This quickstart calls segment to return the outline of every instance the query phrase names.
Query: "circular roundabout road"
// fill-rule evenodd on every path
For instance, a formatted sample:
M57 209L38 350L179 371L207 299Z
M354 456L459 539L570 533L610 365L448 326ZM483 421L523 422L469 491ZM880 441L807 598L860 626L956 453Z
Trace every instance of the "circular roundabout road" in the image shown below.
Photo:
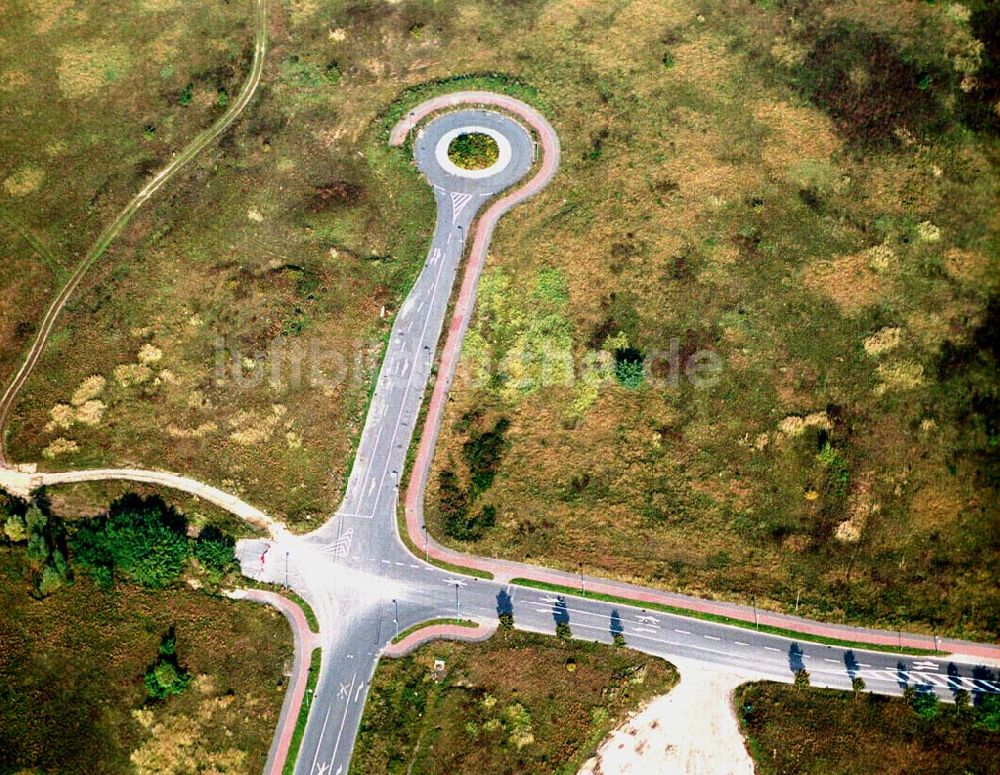
M414 147L414 157L419 168L434 187L442 190L484 196L491 196L511 186L523 177L531 167L534 159L534 143L527 129L513 119L496 111L477 108L467 108L444 113L432 119L418 132ZM447 151L451 141L461 134L484 133L496 141L499 152L497 162L484 169L464 169L454 164L448 157Z

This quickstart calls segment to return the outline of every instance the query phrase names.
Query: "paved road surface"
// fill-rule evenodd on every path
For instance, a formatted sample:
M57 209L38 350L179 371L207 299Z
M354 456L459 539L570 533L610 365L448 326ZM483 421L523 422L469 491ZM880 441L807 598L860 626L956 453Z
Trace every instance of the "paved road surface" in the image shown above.
M558 621L568 622L574 636L611 643L615 632L621 633L631 647L666 658L679 657L745 674L748 679L791 680L795 670L806 667L816 685L850 689L852 676L861 676L871 691L898 695L909 684L949 697L960 687L974 692L996 690L995 675L987 668L933 659L911 659L889 654L799 643L746 629L571 596L567 597L444 571L413 556L403 545L396 530L400 477L431 372L436 346L443 330L449 300L471 223L484 202L518 181L530 169L535 151L532 137L520 123L494 110L462 109L433 118L418 134L413 145L416 162L434 190L438 208L437 224L425 266L396 318L342 507L330 521L308 536L283 535L271 541L242 541L239 550L245 575L293 587L313 605L321 625L322 669L296 768L298 775L334 775L347 772L370 681L380 654L396 633L425 620L450 616L494 623L499 612L511 610L518 628L553 634ZM509 161L493 174L475 178L456 175L441 167L441 148L451 132L464 127L502 133L511 148ZM467 323L460 298L451 328Z
M492 202L475 227L468 271L455 306L408 494L407 522L418 543L422 522L419 509L444 401L474 301L476 282L495 221L510 207L548 184L558 161L558 140L546 121L525 104L497 95L462 93L432 100L417 108L392 134L397 145L412 126L441 106L471 102L488 103L505 109L464 108L429 119L414 139L414 159L433 188L438 207L437 223L425 266L396 317L342 508L324 525L306 536L295 536L254 507L223 491L175 474L130 469L31 474L0 467L0 485L21 493L43 484L96 479L127 479L157 483L198 494L266 528L271 538L240 541L237 549L244 575L293 588L310 603L319 622L322 665L295 771L300 775L337 775L347 772L371 677L380 654L396 633L418 623L443 616L474 619L493 627L500 612L511 611L519 628L554 634L557 622L567 622L575 636L610 643L619 632L631 647L663 657L691 659L709 670L720 666L755 679L790 681L795 670L807 668L815 685L849 688L852 675L862 677L871 691L895 695L912 685L949 699L960 688L976 693L1000 690L994 669L967 659L906 658L886 653L816 645L698 619L644 610L641 605L614 605L576 596L561 596L441 570L412 555L401 542L397 526L399 479L431 373L434 354L444 328L449 300L471 227L483 205L521 180L532 167L537 139L512 114L519 115L536 131L544 155L530 182ZM450 132L477 128L501 137L501 162L483 175L467 176L447 167L442 150ZM574 584L577 577L518 564L463 558L496 568L501 578L543 572L562 583ZM602 585L631 598L647 599L664 593L587 577L587 589ZM950 643L973 654L998 655L995 645ZM705 602L678 597L689 609ZM428 552L448 553L428 540ZM259 29L256 65L263 49ZM263 2L258 2L258 23L263 19ZM867 636L875 631L844 629Z

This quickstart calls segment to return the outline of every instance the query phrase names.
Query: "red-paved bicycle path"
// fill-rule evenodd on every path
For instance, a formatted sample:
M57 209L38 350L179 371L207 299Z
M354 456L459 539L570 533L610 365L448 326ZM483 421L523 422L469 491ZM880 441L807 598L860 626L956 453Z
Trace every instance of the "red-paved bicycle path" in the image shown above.
M542 160L535 174L526 184L492 203L477 221L463 279L450 323L404 502L406 529L411 542L432 558L460 567L488 572L501 582L519 578L572 587L580 587L580 576L517 562L466 555L438 544L424 532L423 501L434 450L443 419L447 396L456 372L461 346L474 309L476 291L494 228L499 218L515 205L541 191L555 175L559 159L559 140L553 128L537 110L514 98L487 92L465 91L430 99L415 108L390 132L390 145L401 145L411 130L432 113L462 106L486 105L500 108L521 118L534 129L542 148ZM832 624L721 601L710 600L586 576L582 581L587 592L611 595L641 604L661 604L692 612L717 615L749 623L777 627L806 635L884 646L939 650L970 657L1000 661L1000 646L917 634Z
M281 775L288 757L297 722L305 696L313 650L320 646L318 635L312 632L301 607L291 600L277 593L258 589L243 589L229 594L233 599L248 600L273 606L283 614L291 626L294 643L294 662L290 678L291 684L286 693L264 770L264 775Z

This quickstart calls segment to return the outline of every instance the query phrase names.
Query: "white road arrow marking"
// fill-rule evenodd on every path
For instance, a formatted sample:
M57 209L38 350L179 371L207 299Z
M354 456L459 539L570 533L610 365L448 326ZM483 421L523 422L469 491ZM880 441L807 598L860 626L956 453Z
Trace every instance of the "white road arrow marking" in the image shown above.
M466 582L455 578L450 577L443 580L443 583L456 586L463 587L467 586Z

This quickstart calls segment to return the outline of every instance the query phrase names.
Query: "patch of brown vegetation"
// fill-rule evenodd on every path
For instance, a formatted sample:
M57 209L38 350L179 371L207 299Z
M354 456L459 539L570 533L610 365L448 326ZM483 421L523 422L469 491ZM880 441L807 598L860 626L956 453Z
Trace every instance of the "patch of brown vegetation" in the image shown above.
M884 277L872 271L869 265L869 257L864 253L857 253L830 260L814 262L805 268L802 279L805 287L809 290L829 297L846 312L856 312L877 302L886 292L888 283Z
M754 109L754 118L768 127L772 133L762 151L762 157L767 164L775 169L786 170L806 159L827 159L841 147L842 142L837 136L829 118L814 108L789 104L785 102L767 101L758 104Z
M310 212L320 212L344 206L351 206L361 203L365 199L367 192L363 186L346 180L338 180L315 187L310 208Z

